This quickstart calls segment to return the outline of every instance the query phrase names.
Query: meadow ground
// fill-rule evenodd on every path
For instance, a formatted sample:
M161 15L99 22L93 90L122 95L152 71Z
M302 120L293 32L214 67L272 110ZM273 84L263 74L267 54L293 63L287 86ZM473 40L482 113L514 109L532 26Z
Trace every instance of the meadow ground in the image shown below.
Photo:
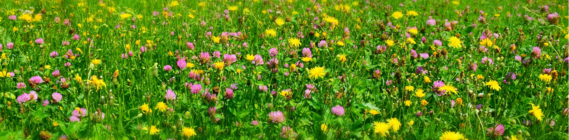
M356 0L233 0L99 0L0 0L0 139L398 139L439 139L443 140L490 139L520 140L525 139L568 139L568 38L568 2L564 0L417 0L410 1Z

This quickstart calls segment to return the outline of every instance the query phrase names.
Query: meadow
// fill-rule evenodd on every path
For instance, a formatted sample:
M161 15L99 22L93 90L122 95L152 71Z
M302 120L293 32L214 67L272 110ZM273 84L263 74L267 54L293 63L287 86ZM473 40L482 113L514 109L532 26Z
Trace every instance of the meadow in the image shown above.
M568 0L412 0L408 1L388 0L139 0L0 0L0 134L0 139L213 139L388 139L392 140L413 139L465 140L492 139L513 140L536 139L569 139L569 89L567 72L569 64Z

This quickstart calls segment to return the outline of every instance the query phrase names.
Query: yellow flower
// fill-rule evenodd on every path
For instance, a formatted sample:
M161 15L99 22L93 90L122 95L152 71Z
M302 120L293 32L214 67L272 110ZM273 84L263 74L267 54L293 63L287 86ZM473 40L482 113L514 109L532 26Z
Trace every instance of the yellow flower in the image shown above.
M385 43L386 43L388 47L390 47L394 45L394 41L390 39L386 40Z
M380 113L376 110L370 110L370 112L369 113L373 115L376 115Z
M291 38L288 40L290 45L294 47L298 47L302 44L299 39L295 38Z
M415 93L415 95L419 98L421 98L425 96L426 94L425 95L424 90L420 89L418 89Z
M478 76L477 74L477 79L481 80L485 79L483 78L485 77L479 74Z
M410 126L412 126L414 123L413 119L412 121L411 119L407 124Z
M54 121L54 122L51 124L55 127L60 125L58 123Z
M312 59L312 57L304 57L303 56L302 61L307 62L311 61Z
M214 63L214 68L215 68L219 70L223 70L225 63L223 62L218 62Z
M408 11L407 14L407 16L418 16L418 13L417 12L412 10L413 11Z
M149 131L150 135L154 135L160 132L160 130L156 128L157 127L153 125L152 127L151 125L150 132Z
M283 97L287 97L293 94L288 90L282 90L279 94L283 96Z
M429 77L425 76L424 77L424 82L426 83L430 83L431 81Z
M22 15L18 17L20 19L28 22L32 22L33 19L31 15L29 14L22 14Z
M490 80L488 83L487 81L485 85L490 87L492 89L498 91L500 91L501 87L500 87L498 82L494 80Z
M550 87L547 87L546 90L546 92L548 95L554 92L554 89Z
M398 11L399 12L394 12L392 15L393 18L398 19L402 17L403 17L403 13Z
M249 54L247 55L246 56L246 60L251 61L253 61L255 57L254 55Z
M127 19L131 17L132 15L127 13L123 13L119 15L121 19Z
M238 9L238 7L236 6L229 6L228 9L230 11L234 11Z
M336 44L339 46L344 46L346 44L344 42L340 41L339 40Z
M340 23L339 22L339 21L333 17L327 16L329 17L324 18L324 22L325 21L332 24L332 28L333 28Z
M416 44L415 40L412 38L407 38L406 42L410 44Z
M324 67L315 67L313 68L308 71L309 73L309 78L314 79L323 78L325 74L326 74L325 69Z
M290 70L291 71L296 71L296 64L292 64L289 66Z
M412 86L406 86L405 89L407 91L413 91L414 89L414 87Z
M461 3L458 1L453 1L452 3L456 5L459 5Z
M163 102L159 102L158 104L157 102L156 109L157 109L162 112L166 111L168 108L168 106Z
M97 65L101 63L101 60L97 59L93 59L92 62L94 65Z
M75 80L81 84L82 86L83 82L82 84L82 79L77 73L75 76Z
M442 136L441 135L440 140L460 140L464 139L464 137L461 133L457 132L453 132L447 131L448 132L444 132Z
M412 102L410 100L406 100L405 102L404 100L404 104L407 106L411 106Z
M542 111L539 106L536 106L532 103L531 102L532 108L533 109L528 112L531 113L538 119L536 120L542 121L542 119L544 115Z
M94 75L93 75L91 79L92 80L88 82L92 84L95 86L96 86L97 90L101 89L103 86L106 87L106 83L103 83L105 82L101 79L98 79L98 77Z
M269 37L276 37L276 31L273 29L268 29L266 30L265 31L265 35Z
M428 105L428 102L424 99L422 100L421 101L421 105L424 106Z
M189 62L186 64L188 68L192 68L196 66L192 63Z
M275 21L275 23L279 26L283 25L285 22L283 19L279 18L278 17Z
M452 36L454 37L452 37L448 40L449 42L449 46L455 48L462 48L461 42L462 43L460 39L456 37Z
M397 132L400 128L401 124L398 120L397 118L390 118L392 119L388 119L387 121L390 126L393 130L395 132Z
M327 132L328 126L326 124L322 124L321 126L321 130L324 132Z
M490 47L488 46L493 46L493 42L489 39L487 38L483 40L480 42L480 45Z
M179 5L178 1L172 1L169 5L170 7L174 7Z
M381 135L383 137L387 136L385 135L388 134L389 134L390 125L386 123L382 122L374 122L374 132Z
M419 34L418 33L418 29L416 28L411 28L407 30L410 34L415 35Z
M548 74L540 74L539 77L540 80L545 82L548 83L552 80L552 76Z
M439 88L439 91L444 91L446 93L453 93L457 94L457 90L454 86L447 84L448 85L444 85L444 86Z
M342 61L342 63L347 61L346 55L342 54L337 56L339 57L338 58L341 63Z
M197 135L194 129L192 128L183 127L182 132L183 132L183 136L188 137L194 136Z
M145 103L141 106L140 107L141 111L146 114L153 112L152 111L148 105L148 104Z
M220 37L212 36L212 41L216 42L214 43L219 43L221 38Z

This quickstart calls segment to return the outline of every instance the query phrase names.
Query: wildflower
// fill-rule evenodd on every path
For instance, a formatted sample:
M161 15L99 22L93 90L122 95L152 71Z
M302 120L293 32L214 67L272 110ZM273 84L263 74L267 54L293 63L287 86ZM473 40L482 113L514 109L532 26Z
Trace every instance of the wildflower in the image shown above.
M343 107L339 105L336 106L332 108L332 113L333 113L338 116L340 116L344 115L345 112Z
M70 122L78 122L81 120L76 116L71 116L70 118Z
M273 123L281 123L285 121L285 118L282 112L280 111L272 111L274 112L270 112L269 115L269 121Z
M201 92L202 86L199 84L193 84L191 87L191 92L194 94L199 94L197 93Z
M56 92L52 94L52 98L54 99L56 103L61 101L62 99L62 95L59 93Z
M214 63L214 68L215 68L219 70L223 70L225 63L223 62L218 62Z
M323 123L321 126L321 129L323 132L327 132L328 126L327 125Z
M428 102L424 99L422 100L421 101L421 105L424 106L428 105Z
M30 96L26 93L23 93L23 94L17 97L17 102L20 104L24 103L30 100Z
M282 129L281 134L280 134L282 138L291 138L295 139L293 138L297 137L297 133L293 131L293 129L288 126L283 126Z
M93 59L91 62L92 64L97 65L101 63L101 60L97 59Z
M440 140L460 140L464 139L464 137L461 133L457 132L453 132L447 131L448 132L444 132L442 136L441 135Z
M254 120L253 119L252 124L253 126L257 126L258 125L258 121Z
M276 37L276 31L273 29L268 29L266 30L265 31L265 35L269 37Z
M425 76L424 77L424 82L426 83L430 83L431 81L429 77Z
M393 18L398 19L402 17L403 17L403 13L398 11L399 12L394 12L392 15Z
M489 39L487 38L483 40L480 42L480 45L489 47L494 45L493 44L493 42Z
M405 102L404 100L404 104L407 106L411 106L412 102L410 100L406 100Z
M119 15L121 19L127 19L131 17L132 15L127 13L123 13Z
M157 102L156 109L157 109L162 112L166 111L168 108L168 106L163 102L159 102L158 104Z
M432 26L436 25L436 20L434 19L430 19L428 20L427 20L426 24Z
M498 82L494 80L490 80L490 81L485 84L485 85L490 87L492 89L498 91L500 91L501 87L500 87Z
M445 95L447 93L453 93L457 94L457 88L453 87L455 86L449 85L445 85L441 87L437 90L442 91L444 91Z
M426 94L425 95L424 90L420 89L418 89L415 93L415 95L419 98L421 98L425 96Z
M374 122L374 132L381 135L383 137L384 137L387 135L385 134L389 134L389 130L391 126L389 124L382 122Z
M145 103L141 106L140 107L141 111L146 114L153 112L152 111L148 105L148 104Z
M390 47L394 45L394 41L390 39L386 40L385 43L388 44L386 45Z
M338 58L341 63L342 61L342 63L347 61L346 55L342 54L337 56L339 57Z
M323 78L325 75L326 74L325 69L324 67L315 67L313 68L308 71L309 75L309 78L314 79Z
M401 124L397 118L390 118L392 119L387 119L387 121L390 126L393 130L393 131L397 132L400 128Z
M165 96L166 100L175 100L176 99L176 95L175 92L170 89L168 89Z
M291 91L289 90L282 90L279 94L283 96L284 97L288 97L292 95Z
M279 26L283 25L285 22L282 18L277 18L275 21L275 23Z
M373 109L369 111L370 114L375 115L379 114L379 113L377 110L373 110Z
M294 47L298 47L302 44L299 39L295 38L291 38L288 40L290 45Z
M417 35L418 33L418 29L415 27L411 27L413 28L410 28L406 31L413 35Z
M540 74L539 77L540 80L544 82L548 83L552 80L552 76L548 74Z
M312 57L304 57L303 56L302 61L307 62L311 61L312 59Z
M405 89L407 91L413 91L414 89L414 87L412 86L406 86Z
M533 109L528 112L531 113L536 117L538 121L542 121L542 119L544 115L541 109L540 110L540 106L536 106L532 103L531 102L532 108Z
M461 42L462 43L460 39L456 37L452 36L454 37L452 37L448 40L449 42L449 46L455 48L462 48Z
M415 11L409 11L405 14L408 16L418 16L418 13Z
M194 129L192 128L183 127L182 131L183 135L183 136L188 137L194 136L197 135Z
M39 76L34 76L29 79L30 82L35 84L39 84L44 82L42 78Z
M93 75L91 79L91 81L89 81L90 83L94 85L97 89L98 90L102 88L103 86L106 87L106 83L103 83L105 82L101 79L98 79L98 77L94 75Z
M184 60L186 59L181 58L183 59L178 60L177 62L177 66L181 69L185 69L187 65L186 61Z
M77 107L73 110L72 114L73 116L82 117L86 116L87 114L87 110L85 108L81 108Z
M150 135L154 135L159 133L161 131L155 127L157 126L152 125L149 131Z
M499 136L502 136L504 132L504 128L505 129L503 125L501 124L496 125L495 127L491 127L487 129L487 135L492 136L492 134L495 138Z

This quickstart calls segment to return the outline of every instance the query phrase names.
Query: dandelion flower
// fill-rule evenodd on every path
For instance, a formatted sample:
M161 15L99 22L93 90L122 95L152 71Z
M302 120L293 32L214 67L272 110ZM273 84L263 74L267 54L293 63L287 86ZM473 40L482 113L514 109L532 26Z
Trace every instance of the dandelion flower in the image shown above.
M265 35L269 37L276 37L276 31L273 29L267 29L269 30L265 30Z
M446 93L453 93L457 94L457 90L454 86L447 84L439 88L439 91L444 91Z
M155 127L157 126L152 125L154 126L151 126L150 131L149 130L150 135L154 135L159 133L161 131Z
M406 100L405 102L404 100L404 104L407 106L411 106L412 102L410 100Z
M397 132L400 128L401 124L397 118L390 118L392 119L388 119L387 121L390 126L393 130L393 131Z
M325 75L326 74L325 69L324 67L315 67L313 68L308 71L309 75L309 78L314 79L323 78Z
M312 57L304 57L303 56L302 61L307 62L311 61L312 59Z
M376 110L370 110L369 113L373 115L376 115L380 113Z
M275 21L275 23L279 26L283 25L285 22L283 19L279 18L278 17Z
M394 41L390 39L386 40L385 43L388 44L386 45L390 47L394 45Z
M448 132L444 132L442 136L439 138L442 140L459 140L464 139L464 136L458 132L454 132L446 131Z
M403 13L401 12L394 12L392 15L393 18L398 19L402 17L403 17Z
M480 45L489 47L494 45L493 44L493 42L489 39L487 38L483 40L480 42Z
M299 39L295 38L291 38L288 40L290 45L294 47L298 47L302 44Z
M552 76L548 74L540 74L539 77L540 80L545 82L548 83L552 80Z
M414 87L412 86L406 86L405 89L407 91L413 91L414 89Z
M461 42L462 43L460 39L456 37L452 36L454 37L452 37L448 40L449 42L449 46L455 48L462 48Z
M421 105L424 106L428 105L428 102L424 99L422 100L421 101Z
M389 134L390 125L386 123L382 122L374 122L374 132L381 135L383 137L387 136L385 135L388 134Z
M97 59L93 59L92 62L94 65L97 65L101 63L101 60Z
M194 136L197 135L194 129L192 128L183 127L182 132L183 132L183 136L188 137Z
M501 87L500 87L498 82L494 80L490 80L488 83L487 81L485 85L490 87L492 89L498 91L500 91Z
M246 60L251 61L253 61L255 58L255 56L250 54L249 53L246 57Z
M157 109L162 112L166 111L168 108L168 106L163 102L159 102L158 104L157 102L156 109Z
M532 110L529 111L529 113L531 113L538 119L536 120L542 121L542 119L544 115L541 109L540 110L540 106L537 106L532 103L531 106L532 104Z
M328 128L328 127L326 124L322 124L321 126L321 130L324 132L326 132Z
M218 62L214 63L214 68L215 68L219 70L223 70L225 63L223 62Z
M337 56L339 57L338 58L341 63L342 61L342 63L347 61L346 55L342 54Z
M424 90L420 89L418 89L415 93L415 95L419 98L421 98L425 96L426 94L425 95Z
M417 12L412 10L413 11L408 11L406 15L409 16L418 16L418 13Z
M149 104L144 103L146 104L144 104L141 106L140 107L141 111L146 114L153 112L152 111L148 105Z

